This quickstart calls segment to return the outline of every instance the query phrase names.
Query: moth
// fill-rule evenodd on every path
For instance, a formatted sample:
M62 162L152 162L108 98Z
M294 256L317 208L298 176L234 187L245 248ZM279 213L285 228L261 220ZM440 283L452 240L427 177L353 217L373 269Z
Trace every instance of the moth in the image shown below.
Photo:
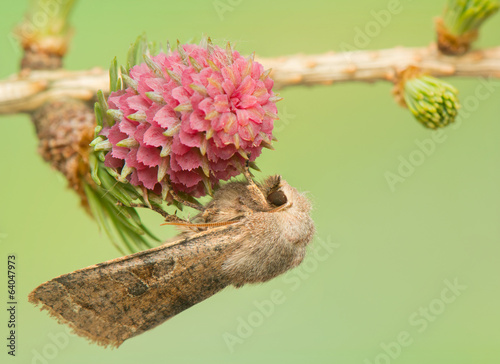
M157 326L172 317L231 285L238 287L248 283L265 282L300 264L305 255L307 245L312 239L316 229L310 216L311 205L307 198L279 176L271 176L259 184L250 179L240 182L228 182L215 193L213 198L191 222L181 227L182 231L176 238L158 247L91 266L60 276L38 286L29 296L29 301L40 305L61 322L69 325L76 333L100 345L117 347L127 340Z

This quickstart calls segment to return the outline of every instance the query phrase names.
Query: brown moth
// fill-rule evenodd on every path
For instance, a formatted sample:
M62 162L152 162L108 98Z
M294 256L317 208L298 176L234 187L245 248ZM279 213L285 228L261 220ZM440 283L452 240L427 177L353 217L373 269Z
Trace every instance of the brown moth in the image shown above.
M180 235L170 242L158 247L98 264L60 276L40 285L29 296L29 302L39 304L62 323L66 323L79 335L101 345L118 347L125 340L149 330L175 315L213 295L229 285L239 287L247 283L265 282L300 264L304 257L307 244L311 241L315 231L310 215L311 206L306 197L278 176L267 177L263 184L256 184L250 179L245 182L230 182L221 187L215 194L213 198L193 220L193 224L187 224Z

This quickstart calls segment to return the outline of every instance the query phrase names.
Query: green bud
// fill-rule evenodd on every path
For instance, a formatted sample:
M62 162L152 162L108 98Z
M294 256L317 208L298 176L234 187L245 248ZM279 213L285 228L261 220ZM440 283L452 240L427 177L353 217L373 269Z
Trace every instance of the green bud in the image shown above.
M404 85L404 99L407 106L419 122L425 126L434 129L446 126L454 121L460 107L457 95L459 91L451 85L439 79L429 76L419 76L407 80Z
M448 0L444 13L443 19L446 27L450 33L456 36L461 36L467 33L478 30L484 21L498 11L500 4L497 0Z

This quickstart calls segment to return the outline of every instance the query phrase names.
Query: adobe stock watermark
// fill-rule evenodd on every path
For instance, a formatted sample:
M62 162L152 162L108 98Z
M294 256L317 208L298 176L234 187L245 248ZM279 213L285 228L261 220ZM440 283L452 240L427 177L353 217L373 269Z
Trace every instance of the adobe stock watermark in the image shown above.
M420 307L408 316L409 329L400 331L393 340L386 342L381 342L379 345L381 350L373 359L365 358L363 364L390 364L402 355L404 348L408 347L414 343L418 335L416 334L423 334L429 327L433 323L444 314L449 305L455 302L468 287L459 283L457 277L452 281L446 279L443 281L444 285L438 297L433 299L425 305Z
M444 129L440 129L431 132L431 137L422 140L418 139L414 140L415 147L408 155L398 155L398 166L394 171L388 170L384 173L384 177L388 185L391 192L395 192L398 185L403 183L415 173L418 167L422 166L436 151L439 145L443 144L448 138L449 131L459 129L463 121L469 119L479 107L481 101L489 99L497 90L500 86L500 81L492 79L485 79L481 78L478 85L475 88L473 94L469 95L463 100L461 108L455 122Z
M227 331L222 334L222 338L231 354L236 350L237 346L242 345L258 328L262 327L265 323L274 313L277 307L282 305L288 300L287 292L293 292L300 288L303 282L309 278L318 268L319 264L327 260L341 245L331 241L329 236L326 241L317 237L315 242L307 252L306 258L303 263L296 268L282 276L282 282L285 284L286 290L276 289L272 291L267 299L253 301L254 308L248 315L240 316L236 319L236 326L235 330L231 332Z
M45 344L42 348L38 349L32 349L32 357L31 364L48 364L57 357L60 353L62 351L68 347L70 341L70 337L76 336L72 331L71 333L71 328L64 325L63 331L55 333L48 333L49 342Z
M365 23L362 27L357 26L353 29L355 33L352 44L345 42L340 43L339 47L342 52L344 52L349 59L349 52L362 50L368 48L373 39L379 36L385 28L387 28L395 16L399 15L404 9L403 2L410 2L413 0L389 0L386 5L385 9L377 10L372 9L370 12L371 19Z
M244 0L215 0L212 4L220 20L223 21L225 20L225 14L228 12L233 12L237 6L238 7L243 1Z
M286 106L283 106L281 110L278 110L278 113L279 119L275 124L274 128L274 132L279 132L283 131L286 127L290 125L291 121L296 118L296 114L288 113Z
M39 29L43 29L61 12L61 4L67 0L37 0L38 10L28 15L16 30L15 34L11 32L8 36L9 40L14 50L18 53L20 53L19 40L32 39Z

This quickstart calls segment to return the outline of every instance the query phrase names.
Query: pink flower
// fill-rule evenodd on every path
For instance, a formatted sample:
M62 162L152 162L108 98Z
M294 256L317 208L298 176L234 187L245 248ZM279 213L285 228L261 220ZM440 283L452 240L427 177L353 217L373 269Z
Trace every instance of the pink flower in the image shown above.
M221 180L227 180L239 174L246 159L253 161L260 155L262 147L271 145L273 122L277 119L276 96L272 93L273 81L260 63L243 57L237 51L226 50L210 44L206 47L185 44L169 55L161 53L134 67L130 71L126 89L111 93L108 99L109 108L115 110L114 115L117 120L113 126L104 128L101 134L107 137L113 148L106 155L105 165L118 171L133 184L159 193L170 185L174 190L187 193L195 197L203 196Z

